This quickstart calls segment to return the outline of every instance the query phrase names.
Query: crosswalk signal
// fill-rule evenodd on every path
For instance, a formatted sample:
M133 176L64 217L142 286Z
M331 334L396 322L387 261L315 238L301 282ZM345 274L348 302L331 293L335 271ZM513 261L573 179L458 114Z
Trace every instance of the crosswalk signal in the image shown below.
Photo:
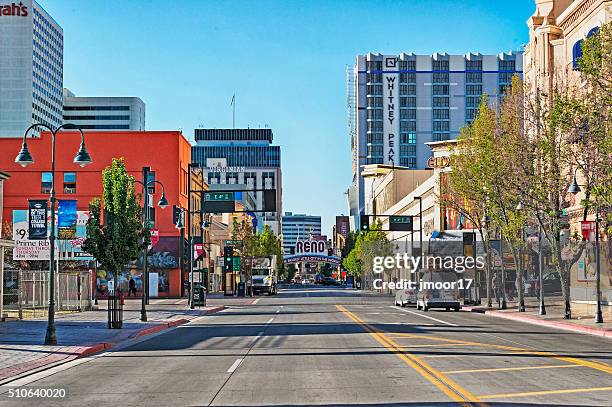
M224 263L223 268L224 272L232 272L233 270L233 248L229 246L225 246L224 249Z
M369 222L369 216L367 215L360 215L360 229L363 231L369 231L370 227Z

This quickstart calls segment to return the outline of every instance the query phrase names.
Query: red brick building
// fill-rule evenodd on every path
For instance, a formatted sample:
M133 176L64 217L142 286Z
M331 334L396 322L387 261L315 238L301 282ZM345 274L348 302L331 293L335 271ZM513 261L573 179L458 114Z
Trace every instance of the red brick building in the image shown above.
M191 145L179 131L86 131L85 136L86 146L93 160L91 164L82 168L72 162L79 147L80 137L78 132L68 131L59 133L56 140L56 180L55 187L58 200L64 199L77 200L77 211L88 211L88 204L93 198L102 196L102 170L111 164L112 159L123 157L129 173L136 179L142 181L142 167L149 166L153 177L163 183L169 207L164 209L155 206L151 211L150 219L154 220L160 238L149 254L149 270L152 275L152 281L158 281L158 296L176 297L182 294L183 279L179 267L179 241L180 231L174 226L172 218L172 205L187 208L187 186L188 166L191 159ZM48 199L50 184L51 134L43 131L40 138L28 138L28 147L34 159L34 163L24 168L13 162L21 147L22 138L0 138L0 167L12 176L4 183L4 222L12 222L12 214L14 209L27 209L28 199ZM119 280L124 283L131 274L140 287L141 270L136 266L126 269ZM105 273L102 269L97 276L98 294L105 295ZM156 184L153 193L153 203L157 203L161 195L161 188ZM138 183L135 188L139 194L142 190Z

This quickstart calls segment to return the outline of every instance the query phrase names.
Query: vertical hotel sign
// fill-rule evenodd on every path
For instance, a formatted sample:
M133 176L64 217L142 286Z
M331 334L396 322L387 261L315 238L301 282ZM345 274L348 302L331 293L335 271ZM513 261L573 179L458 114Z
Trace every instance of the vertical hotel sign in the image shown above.
M397 56L384 56L382 80L383 86L383 164L395 165L396 161L396 154L398 142L399 126L399 79L397 63Z

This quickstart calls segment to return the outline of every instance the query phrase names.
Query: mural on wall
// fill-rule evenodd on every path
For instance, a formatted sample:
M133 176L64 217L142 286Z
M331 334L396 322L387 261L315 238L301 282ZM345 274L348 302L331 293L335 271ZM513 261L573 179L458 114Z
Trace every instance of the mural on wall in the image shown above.
M168 293L170 289L170 269L175 269L179 267L179 237L160 237L157 243L150 248L148 255L148 262L149 282L157 281L157 293ZM122 271L118 274L118 289L127 296L130 278L135 281L138 295L142 292L142 260L141 259L131 263L128 268ZM96 275L96 280L97 294L105 297L108 293L108 281L113 280L114 276L112 272L108 272L102 269L98 269Z

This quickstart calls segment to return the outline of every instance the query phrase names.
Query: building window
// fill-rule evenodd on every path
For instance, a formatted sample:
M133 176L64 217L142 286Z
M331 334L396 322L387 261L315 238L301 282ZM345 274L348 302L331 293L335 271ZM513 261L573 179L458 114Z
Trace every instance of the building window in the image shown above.
M449 107L449 97L434 97L433 99L433 103L434 107Z
M266 189L274 189L275 187L275 176L274 172L263 172L262 174L263 188Z
M449 93L449 85L433 85L433 94L436 95L448 95Z
M412 131L416 131L416 121L400 121L400 132Z
M582 40L578 40L574 45L572 49L572 56L573 54L572 61L572 66L574 70L579 70L578 60L582 57Z
M449 118L449 110L447 109L433 109L433 119L436 120L448 120Z
M76 173L74 172L65 172L64 175L64 185L63 187L64 193L69 194L75 194L76 192Z
M208 174L208 183L211 184L220 184L220 173L218 172L211 172L209 173Z
M400 119L403 120L416 120L416 109L400 109Z
M238 184L238 173L236 172L228 172L226 175L226 179L227 179L226 183L229 184Z
M155 181L156 177L155 171L148 171L147 174L147 189L149 194L154 194L155 192L155 187L156 183L152 181Z
M400 142L403 144L416 144L416 133L411 133L413 132L409 133L400 133Z
M449 139L449 133L442 133L434 132L433 135L433 141L444 141Z
M41 193L50 193L51 191L53 178L51 172L42 172L41 177Z

